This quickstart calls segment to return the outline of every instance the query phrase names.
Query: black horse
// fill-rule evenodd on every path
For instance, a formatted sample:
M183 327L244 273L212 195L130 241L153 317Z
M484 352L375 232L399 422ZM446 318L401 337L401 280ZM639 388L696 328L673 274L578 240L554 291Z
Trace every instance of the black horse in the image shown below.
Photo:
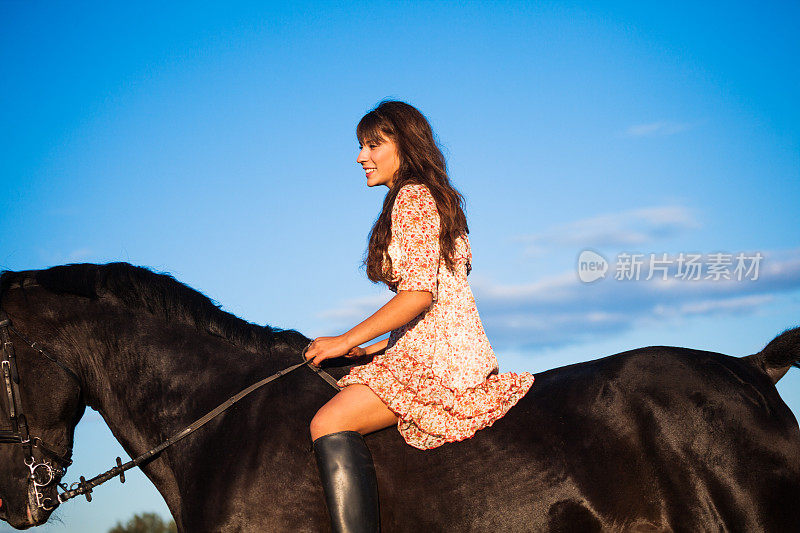
M800 531L800 428L773 385L800 359L800 327L782 333L758 353L742 357L677 347L651 346L539 373L529 393L498 422L465 441L422 452L404 443L396 429L390 428L367 436L378 476L383 531ZM99 411L127 453L134 457L164 440L241 389L300 360L308 339L298 332L254 325L222 311L203 295L167 276L123 263L67 265L40 271L5 272L0 279L0 303L17 331L57 358L58 364L11 335L16 350L20 395L31 432L56 455L68 455L73 445L73 431L87 405ZM142 468L163 496L181 532L327 531L328 518L307 429L313 413L336 392L308 368L301 368L258 390ZM0 517L19 529L46 522L51 511L34 505L33 487L21 445L1 444L0 449ZM52 482L36 489L55 502L56 486ZM0 419L8 420L8 401L2 401ZM349 367L328 367L337 378Z

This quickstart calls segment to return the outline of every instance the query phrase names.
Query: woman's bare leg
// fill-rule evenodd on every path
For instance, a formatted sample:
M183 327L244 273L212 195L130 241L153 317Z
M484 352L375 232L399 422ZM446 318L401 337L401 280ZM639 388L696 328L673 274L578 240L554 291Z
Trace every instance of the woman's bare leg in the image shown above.
M319 409L310 424L310 431L312 440L328 434L343 431L357 431L363 435L379 430L397 423L398 418L367 385L355 384L346 387Z

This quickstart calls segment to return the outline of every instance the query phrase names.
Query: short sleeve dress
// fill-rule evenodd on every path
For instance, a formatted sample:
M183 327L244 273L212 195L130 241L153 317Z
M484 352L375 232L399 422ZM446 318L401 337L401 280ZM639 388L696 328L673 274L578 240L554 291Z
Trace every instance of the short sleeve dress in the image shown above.
M482 326L473 294L467 280L472 258L468 237L465 233L456 240L456 272L449 271L439 253L440 220L435 201L427 187L421 184L407 184L398 192L391 215L391 239L388 252L391 258L391 269L384 263L384 269L392 283L392 290L423 290L432 292L433 301L430 307L406 324L390 332L385 353L377 355L368 363L355 367L337 383L342 387L357 383L369 386L398 417L398 430L408 444L420 449L431 449L446 443L470 438L480 429L490 426L507 412L531 387L535 378L529 372L499 374L498 362Z

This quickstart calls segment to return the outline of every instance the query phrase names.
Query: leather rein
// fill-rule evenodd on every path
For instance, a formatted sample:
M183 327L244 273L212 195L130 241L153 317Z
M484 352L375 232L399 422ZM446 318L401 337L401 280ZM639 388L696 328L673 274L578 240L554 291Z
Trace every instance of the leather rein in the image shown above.
M71 449L61 453L38 437L30 435L26 418L23 412L19 390L20 378L17 368L14 347L11 340L10 333L15 335L29 346L60 367L81 387L81 382L77 374L38 344L30 340L13 327L10 319L4 310L0 309L0 340L2 344L2 377L8 403L12 430L0 430L0 444L20 444L26 457L24 461L30 472L28 480L32 484L37 506L47 511L53 510L56 506L51 498L44 496L40 489L48 486L65 475L67 467L72 464ZM246 396L267 384L303 366L308 366L337 391L341 390L334 377L305 359L304 355L311 343L302 350L303 362L292 365L253 384L234 395L166 440L135 458L123 464L120 457L116 457L116 466L88 480L83 476L69 486L63 483L57 485L63 490L57 497L58 505L82 494L90 501L93 488L119 475L121 483L125 482L124 472L149 461L166 449L203 426ZM37 461L32 453L35 447L47 458Z

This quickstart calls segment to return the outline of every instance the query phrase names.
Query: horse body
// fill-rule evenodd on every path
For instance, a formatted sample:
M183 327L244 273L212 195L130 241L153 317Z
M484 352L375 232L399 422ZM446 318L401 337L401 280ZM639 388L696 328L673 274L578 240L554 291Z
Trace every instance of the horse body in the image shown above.
M434 524L452 524L453 531L703 531L707 530L786 531L788 524L800 525L800 516L794 503L800 494L800 434L792 414L779 398L771 382L744 360L708 352L667 347L650 347L536 374L535 388L490 429L481 431L468 441L425 452L401 449L409 457L397 462L393 434L370 446L376 459L389 465L377 471L398 477L398 482L385 481L390 491L405 491L401 513L391 530L413 530L413 525L430 519ZM413 503L421 484L433 485L432 502ZM408 465L407 470L396 471L399 465Z
M800 430L794 417L779 396L773 384L800 356L800 327L773 340L769 361L765 351L742 358L683 348L653 346L538 373L533 388L505 416L470 439L424 451L406 445L394 427L366 436L378 476L383 531L783 531L800 529ZM32 350L17 345L24 404L30 411L29 423L56 444L71 449L73 430L86 404L98 410L128 454L137 457L246 386L301 360L300 352L309 339L292 330L282 331L248 324L216 309L206 298L169 278L124 264L67 266L43 271L3 275L0 302L18 329L45 345L81 377L81 391ZM269 384L142 467L166 501L181 532L318 531L327 529L328 519L307 426L315 411L336 392L308 369L299 369ZM29 520L25 473L19 448L0 445L0 516L16 527L45 522L49 513L34 509ZM328 370L338 378L350 368L333 366Z

